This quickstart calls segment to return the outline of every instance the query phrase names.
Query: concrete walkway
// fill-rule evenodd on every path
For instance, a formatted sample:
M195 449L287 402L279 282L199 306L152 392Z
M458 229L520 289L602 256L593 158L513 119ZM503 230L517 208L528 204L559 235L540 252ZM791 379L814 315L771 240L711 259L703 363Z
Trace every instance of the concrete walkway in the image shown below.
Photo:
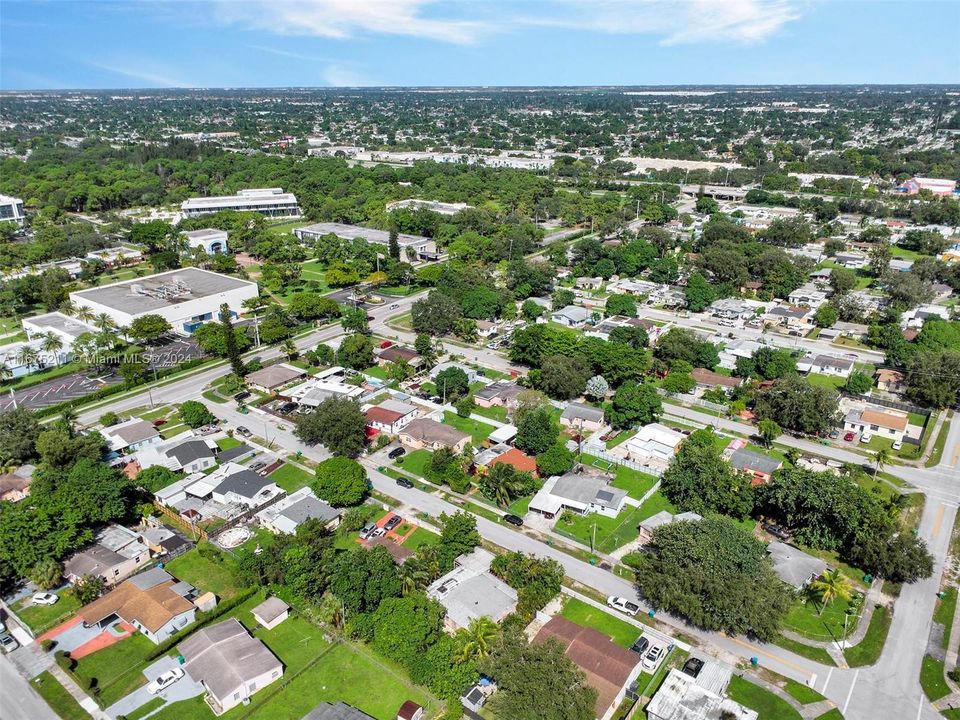
M792 707L806 720L813 720L836 706L833 702L826 700L804 705L779 686L767 680L758 673L745 670L735 671L736 675L770 692L786 702Z
M72 697L96 720L110 720L109 716L101 710L98 704L84 692L64 670L54 663L49 669L52 676L56 678Z

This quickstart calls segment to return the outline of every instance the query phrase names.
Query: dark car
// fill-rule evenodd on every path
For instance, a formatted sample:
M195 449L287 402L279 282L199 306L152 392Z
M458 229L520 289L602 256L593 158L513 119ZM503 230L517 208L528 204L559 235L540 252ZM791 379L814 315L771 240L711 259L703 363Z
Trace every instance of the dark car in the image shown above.
M288 414L294 411L298 406L298 404L294 402L286 402L279 406L278 411L283 414Z
M649 646L649 640L643 636L639 636L630 648L630 650L636 653L641 656L644 654Z
M406 454L406 450L402 447L398 447L388 453L388 457L391 459L396 459Z
M791 536L789 532L773 523L763 523L762 527L764 531L777 538L784 541L789 539Z
M398 515L393 515L383 526L385 531L389 532L402 523L402 518Z
M238 402L242 401L252 396L249 391L240 391L233 395L233 399Z
M503 516L503 520L507 523L511 524L518 527L523 525L523 519L520 517L513 514L507 514Z
M397 485L405 488L411 489L414 487L414 483L408 479L404 478L399 478L395 481Z
M250 437L252 434L250 430L244 426L240 426L236 428L236 433L244 437Z
M698 677L704 665L703 661L694 657L690 657L682 667L682 672L694 678Z

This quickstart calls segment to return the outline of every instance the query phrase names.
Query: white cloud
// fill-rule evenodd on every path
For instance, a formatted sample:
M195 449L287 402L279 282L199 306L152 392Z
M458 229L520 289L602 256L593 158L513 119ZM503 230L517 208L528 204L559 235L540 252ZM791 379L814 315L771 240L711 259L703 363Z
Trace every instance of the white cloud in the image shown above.
M291 59L301 60L307 62L317 62L322 63L331 61L330 57L325 57L304 53L266 46L258 45L250 45L249 48L270 54Z
M328 85L336 87L357 87L370 86L375 84L361 73L347 67L340 65L334 64L328 66L325 70L323 76Z
M196 85L172 77L166 70L162 69L146 67L142 61L136 60L112 63L97 61L86 61L86 64L92 67L136 80L145 83L145 87L149 86L168 87L192 87Z
M437 4L434 0L250 0L243 2L232 0L219 0L217 7L218 16L223 22L234 23L283 35L300 35L344 39L365 33L411 36L460 44L473 43L490 28L480 20L428 17L425 12L428 7Z
M799 18L801 14L798 3L794 0L594 0L586 4L581 0L556 0L553 6L556 12L523 17L517 21L530 25L559 27L622 35L652 35L661 37L661 44L668 45L709 41L728 41L746 43L762 41L776 32L786 24Z

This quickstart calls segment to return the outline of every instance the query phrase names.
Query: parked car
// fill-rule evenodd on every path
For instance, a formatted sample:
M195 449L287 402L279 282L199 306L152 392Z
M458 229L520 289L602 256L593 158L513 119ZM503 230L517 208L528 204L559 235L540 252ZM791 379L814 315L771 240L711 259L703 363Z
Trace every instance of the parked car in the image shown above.
M400 307L398 303L395 303L391 304L389 309L394 310L392 309L397 309Z
M397 485L405 488L411 489L414 487L414 483L408 479L404 478L399 478L395 481Z
M373 533L377 528L375 524L371 523L363 527L360 532L359 537L365 540L371 537Z
M384 530L388 532L392 530L402 523L402 518L398 515L393 515L383 526Z
M868 432L864 432L860 438L860 443L869 443L873 437L872 433Z
M0 647L5 653L9 653L15 650L19 647L19 643L13 636L6 632L0 633Z
M219 430L218 426L215 424L208 424L199 428L199 434L203 436L208 435L215 433Z
M32 595L32 602L36 605L53 605L58 602L59 598L56 594L45 592L40 592Z
M147 692L153 696L184 677L185 673L182 668L177 667L163 673L147 686Z
M835 429L836 430L831 431L829 435L830 440L831 439L835 439L839 438L840 434L840 431Z
M244 426L238 426L235 432L243 437L247 438L251 437L252 434L250 430Z
M893 441L892 448L893 450L898 451L902 449L903 445L903 440L901 439L894 442Z
M631 616L636 616L640 610L640 606L636 603L624 598L617 596L611 596L607 598L607 605L612 608Z
M251 397L251 393L248 391L240 391L233 395L233 399L238 402L245 400L250 397Z
M375 539L386 535L387 530L383 527L376 527L370 535L368 539Z
M630 648L630 650L636 653L642 657L648 648L650 644L648 639L643 636L639 636Z
M249 471L258 472L266 467L267 467L267 463L263 461L256 461L248 466Z
M388 453L388 457L391 459L396 459L406 454L406 450L402 447L397 447Z
M653 646L644 657L642 662L643 668L651 670L655 668L660 660L665 650L660 646Z
M773 523L768 523L764 522L762 526L764 531L777 538L780 540L785 541L791 537L790 533L784 529Z
M289 401L282 404L278 407L278 411L283 414L288 414L293 412L299 405L295 402Z
M704 665L704 662L698 658L690 657L682 667L682 672L694 678L698 677Z
M511 514L507 514L503 516L503 520L507 523L519 527L523 525L523 519L517 515Z
M160 427L164 425L168 422L167 419L163 418L158 418L152 421L152 425L156 428L156 427Z
M855 438L855 433L853 432L848 432L844 434L843 440L847 442L852 442Z

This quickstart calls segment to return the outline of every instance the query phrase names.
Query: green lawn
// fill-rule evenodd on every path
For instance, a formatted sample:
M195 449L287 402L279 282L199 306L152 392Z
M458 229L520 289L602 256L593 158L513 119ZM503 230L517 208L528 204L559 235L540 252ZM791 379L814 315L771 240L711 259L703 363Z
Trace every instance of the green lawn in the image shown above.
M615 643L624 647L630 647L641 634L642 630L606 612L575 598L565 596L563 609L560 614L565 618L579 625L592 628L612 638Z
M849 667L858 667L874 664L879 658L883 649L891 623L891 616L885 607L876 607L873 613L864 638L860 643L843 651Z
M795 602L786 617L784 623L785 627L810 639L824 641L828 641L838 639L844 636L844 629L845 611L851 606L850 602L839 599L824 607L817 601L800 596ZM856 628L856 616L851 616L848 621L846 630L848 634Z
M838 708L832 708L813 720L845 720L841 712Z
M832 667L836 665L830 655L824 648L808 645L783 636L779 636L773 641L777 646L790 651L796 654L819 663Z
M482 445L483 443L496 428L494 426L474 420L470 418L461 418L456 413L448 411L444 413L444 423L449 425L467 434L471 435L473 444L476 446Z
M232 557L218 550L217 559L208 559L201 556L196 547L171 561L166 565L166 569L178 579L188 582L202 591L210 591L217 595L220 600L225 600L236 594L240 589L236 582L234 574L236 564ZM202 543L212 547L208 543Z
M14 610L20 619L30 627L35 634L39 634L55 626L74 614L81 606L71 592L65 591L59 594L60 600L53 605L33 605L29 597L14 605Z
M140 720L165 704L166 700L161 697L154 697L144 705L138 708L134 711L126 715L127 720Z
M788 703L778 696L738 676L733 676L727 689L727 695L735 701L758 712L758 720L801 720L802 716Z
M923 657L920 675L920 683L925 694L931 702L935 701L950 694L951 690L945 679L945 661L937 660L927 654Z
M156 646L142 634L137 633L112 645L80 659L73 672L80 680L81 687L89 687L84 683L93 677L100 692L96 698L103 707L108 707L135 689L147 683L141 670L147 656Z
M674 514L677 512L676 507L663 495L658 490L649 497L639 508L640 512L638 522L646 519L664 510Z
M811 687L793 680L787 679L783 689L795 699L802 704L811 704L824 700L824 696Z
M506 509L509 513L522 517L528 512L530 503L533 499L533 495L527 495L519 498L513 501Z
M621 444L630 438L634 433L628 430L624 430L619 432L605 443L608 450Z
M957 602L957 588L951 585L944 593L944 597L938 601L933 618L934 622L938 623L944 626L944 631L942 641L942 648L947 648L952 629L953 620Z
M846 382L846 378L815 373L808 373L807 378L811 385L835 390L844 386Z
M225 437L217 440L217 444L218 448L222 451L229 450L235 447L237 447L243 444L241 441L233 437Z
M302 469L290 463L286 463L269 475L269 478L289 494L309 484L315 479L313 475Z
M570 536L587 546L601 552L610 552L636 538L639 534L638 527L640 521L645 518L642 507L638 508L626 505L618 517L612 518L597 514L579 515L572 514L568 522L563 516L555 522L554 530Z
M940 463L950 428L950 423L945 419L935 440L934 446L928 459L925 464L925 467L934 467Z
M439 536L432 532L421 527L417 527L413 534L403 542L403 547L415 551L424 546L436 544L439 540Z
M429 450L423 449L419 449L402 456L395 461L397 466L405 472L421 477L425 477L425 471L431 460L432 454Z
M500 406L493 406L488 408L476 406L473 411L476 414L496 420L503 423L508 422L508 413L507 408Z
M31 681L31 685L56 714L63 720L89 720L89 715L50 672L45 671Z
M617 466L614 480L612 485L617 488L626 490L629 496L639 500L656 484L657 480L655 476L649 475L625 466Z
M373 377L381 380L385 382L389 380L387 372L384 368L377 366L373 366L364 370L363 369L363 373Z

